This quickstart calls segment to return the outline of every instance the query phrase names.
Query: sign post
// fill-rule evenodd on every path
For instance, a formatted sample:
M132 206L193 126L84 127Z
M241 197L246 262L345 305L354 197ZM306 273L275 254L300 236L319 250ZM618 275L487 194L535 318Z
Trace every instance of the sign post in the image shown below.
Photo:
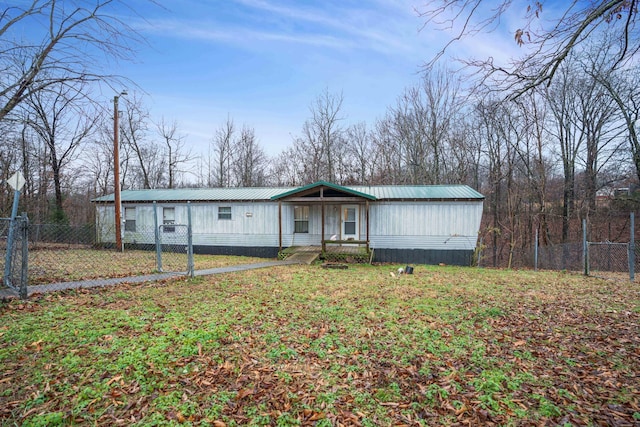
M8 237L7 242L7 249L5 261L4 280L5 286L14 288L10 282L11 268L14 239L16 217L17 217L20 192L25 183L25 178L20 172L16 172L7 182L14 191L14 196L12 210L10 220Z

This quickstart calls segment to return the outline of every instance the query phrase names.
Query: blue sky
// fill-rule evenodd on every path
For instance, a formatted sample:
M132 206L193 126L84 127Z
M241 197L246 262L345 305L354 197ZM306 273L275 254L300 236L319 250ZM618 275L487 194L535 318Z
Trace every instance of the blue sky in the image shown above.
M147 95L145 100L154 119L176 120L193 152L204 153L215 131L230 116L239 128L243 124L253 127L260 143L271 156L277 154L292 143L293 137L299 134L305 120L310 117L309 105L326 89L333 94L343 93L343 124L365 121L370 126L394 104L405 88L417 84L421 67L452 35L444 31L420 31L424 22L414 9L422 5L421 1L385 0L336 0L314 1L268 0L182 1L163 1L165 9L145 3L144 9L137 9L145 20L135 19L130 23L147 39L148 45L139 46L135 62L121 63L119 73L133 80ZM451 53L461 56L490 54L500 56L517 49L512 38L514 29L506 25L503 33L476 36L456 45Z

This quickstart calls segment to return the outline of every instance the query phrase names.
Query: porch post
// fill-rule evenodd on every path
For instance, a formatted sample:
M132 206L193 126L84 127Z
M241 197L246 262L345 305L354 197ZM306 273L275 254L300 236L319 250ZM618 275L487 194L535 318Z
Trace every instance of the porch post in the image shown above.
M325 207L323 193L323 187L320 188L321 208L321 246L323 254L326 250L325 237Z
M369 251L369 200L366 200L366 207L365 211L366 219L366 249L368 253Z
M283 251L282 250L282 203L280 199L278 202L278 210L279 230L279 252Z

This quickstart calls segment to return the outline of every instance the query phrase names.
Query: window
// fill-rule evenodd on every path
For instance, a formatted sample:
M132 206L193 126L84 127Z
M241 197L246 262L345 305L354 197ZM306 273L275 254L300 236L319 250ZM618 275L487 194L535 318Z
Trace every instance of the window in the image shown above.
M356 235L356 207L345 207L343 211L344 220L344 235Z
M135 232L136 230L136 211L135 207L126 207L124 208L125 218L125 225L124 230L128 232Z
M232 218L231 207L224 207L220 206L222 207L218 207L218 219L221 220L231 220Z
M171 207L163 207L163 231L169 233L175 232L175 227L169 225L175 224L175 208Z
M294 233L309 233L309 206L294 206Z

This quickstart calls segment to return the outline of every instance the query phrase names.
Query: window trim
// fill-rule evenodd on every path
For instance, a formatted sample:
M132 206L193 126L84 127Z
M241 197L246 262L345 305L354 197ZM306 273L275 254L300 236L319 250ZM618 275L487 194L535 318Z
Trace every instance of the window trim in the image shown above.
M174 233L175 231L175 227L171 227L171 225L175 225L175 207L168 206L162 208L163 225L162 229L164 233ZM173 213L173 219L166 219L165 211L172 211Z
M230 206L218 206L218 220L232 220L232 207ZM225 210L224 212L221 210ZM228 212L226 211L228 208Z
M309 234L309 227L310 207L307 205L295 205L294 208L294 212L293 216L294 222L294 234ZM296 215L299 213L303 214L300 216ZM298 231L299 228L302 231Z
M127 232L136 232L136 208L135 206L129 207L125 206L124 209L124 231ZM132 219L128 217L131 215L127 215L128 212L133 212L132 217L134 218Z

